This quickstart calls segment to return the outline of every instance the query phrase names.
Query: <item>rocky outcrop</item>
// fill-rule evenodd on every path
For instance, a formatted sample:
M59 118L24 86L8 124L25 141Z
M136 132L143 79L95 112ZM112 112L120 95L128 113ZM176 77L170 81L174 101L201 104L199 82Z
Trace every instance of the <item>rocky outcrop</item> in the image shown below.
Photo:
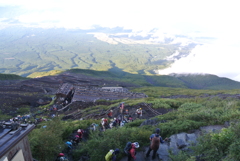
M181 151L192 152L189 147L197 144L197 138L203 134L205 133L214 132L219 132L222 128L226 127L226 123L225 125L219 125L205 126L200 128L192 133L187 133L183 132L178 134L175 134L169 137L171 141L161 144L157 152L157 157L153 160L151 159L152 155L152 151L147 159L145 156L148 149L148 147L142 147L140 151L139 150L136 156L137 160L138 161L160 161L158 160L165 161L170 161L169 155L170 155L169 151L172 151L174 155ZM121 161L127 161L127 157L125 157L120 160Z
M192 151L188 148L191 146L193 146L197 144L197 138L201 135L205 133L214 132L218 132L223 128L226 126L222 125L213 125L211 126L204 126L192 133L185 133L185 132L177 134L170 136L170 142L166 142L160 145L160 148L159 148L157 153L160 160L161 159L163 161L168 161L169 159L169 152L170 150L174 153L172 154L176 154L180 151L183 151L190 152Z

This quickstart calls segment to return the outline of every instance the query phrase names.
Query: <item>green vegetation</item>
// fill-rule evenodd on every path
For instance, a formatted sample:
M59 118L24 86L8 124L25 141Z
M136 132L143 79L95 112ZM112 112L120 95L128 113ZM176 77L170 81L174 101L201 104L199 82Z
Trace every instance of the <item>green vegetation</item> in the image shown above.
M12 74L1 74L0 72L0 80L17 80L28 79L26 78L22 77L18 75Z
M51 70L53 71L43 72L35 72L27 76L29 78L34 78L38 77L51 76L56 75L61 73L64 71L55 70Z
M91 34L87 34L88 31L80 30L50 29L14 27L16 28L7 28L0 30L1 37L0 38L1 46L0 53L0 73L7 73L18 74L24 76L29 76L34 77L31 73L38 72L45 72L53 70L60 70L62 71L75 68L89 69L103 71L112 70L115 72L127 72L137 74L153 74L153 70L163 69L173 62L166 60L166 57L172 55L177 50L181 53L187 55L194 47L190 45L181 49L179 49L180 44L125 44L121 43L117 44L110 44L97 39Z
M126 72L120 72L116 71L116 73L113 69L106 71L96 71L88 69L72 69L65 71L71 73L84 75L86 76L99 78L107 80L111 80L125 82L130 83L134 85L138 85L143 86L147 89L152 85L153 91L155 87L172 87L172 91L178 90L179 91L178 89L182 89L184 94L189 94L185 92L190 88L195 89L218 90L229 90L240 89L240 82L237 82L226 78L222 78L212 75L194 75L178 76L154 75L148 75L134 74ZM196 93L200 93L197 90L196 91ZM152 97L152 94L148 95Z
M39 159L37 160L48 161L54 160L58 153L65 148L66 148L64 143L68 140L69 135L75 131L79 128L81 128L85 129L89 126L95 121L91 120L73 121L61 121L61 118L55 118L51 121L43 122L40 124L30 133L29 138L32 154L34 157ZM47 126L44 129L43 126Z
M238 87L239 82L235 81L233 81L227 78L223 78L219 79L219 77L214 75L207 74L205 75L185 75L179 76L178 74L177 78L182 81L186 84L188 88L199 89L236 89L237 85Z
M7 120L11 118L11 116L5 114L4 115L0 109L0 121L2 121Z
M154 108L163 108L172 109L172 111L166 114L155 117L160 123L155 126L145 125L140 127L139 125L146 120L136 120L131 123L126 124L124 127L105 131L104 133L100 132L91 132L87 142L82 142L73 152L73 159L77 161L83 155L89 155L92 161L101 161L109 149L119 148L123 149L127 141L138 141L142 147L149 144L149 136L157 126L161 128L161 136L164 138L178 133L200 128L202 126L223 124L227 121L238 120L240 116L240 101L234 98L222 99L215 97L200 98L202 97L172 99L164 98L159 98L163 93L168 96L179 94L193 96L198 96L204 94L214 95L219 93L229 93L234 94L239 92L239 90L220 90L200 90L180 89L160 87L145 87L143 88L134 89L134 91L150 93L153 92L153 97L131 100L124 100L125 103L129 105L135 105L142 102L151 103ZM64 143L68 138L71 133L79 128L85 129L93 123L100 124L100 120L64 121L54 120L50 123L47 122L38 126L30 135L30 141L33 151L33 155L36 159L45 160L54 156L60 151L59 147L64 147ZM177 156L172 155L171 157L173 161L180 160L193 160L193 156L204 154L203 158L207 161L224 159L225 161L230 160L239 160L239 155L237 150L240 140L239 135L240 126L237 124L227 129L223 129L221 133L208 134L203 136L194 150L194 154L179 153ZM36 154L41 143L35 140L42 140L42 136L46 140L51 139L51 135L43 136L41 135L46 135L47 131L59 134L54 137L59 137L55 144L48 143L48 154L44 152L44 155ZM96 112L100 109L109 109L110 107L117 106L121 100L119 100L109 106L92 106L91 108L85 109L88 114L91 112ZM46 124L48 128L42 129L41 127ZM119 158L123 157L123 154L119 154ZM41 147L43 151L45 150L45 146ZM61 123L61 127L57 126ZM51 126L47 124L52 124L52 129ZM56 127L53 125L58 124ZM40 157L46 157L45 159Z
M232 123L232 125L228 128L223 128L220 133L207 133L203 136L199 137L197 145L190 148L195 152L193 153L194 157L186 153L182 152L177 155L171 155L171 159L174 161L180 161L178 160L187 161L194 161L195 159L194 155L195 156L197 156L202 159L208 161L220 161L218 160L225 161L239 161L240 159L239 151L240 141L239 133L240 128L240 124L238 123Z
M179 88L158 87L157 87L141 87L137 88L131 90L134 92L137 92L144 93L150 97L156 98L164 97L168 97L176 95L182 95L199 97L204 95L208 96L220 94L238 94L240 93L240 89L230 90L202 90ZM152 98L148 98L150 99Z
M17 114L24 115L22 114L26 114L30 112L30 108L26 107L21 107L23 108L19 108L17 111Z

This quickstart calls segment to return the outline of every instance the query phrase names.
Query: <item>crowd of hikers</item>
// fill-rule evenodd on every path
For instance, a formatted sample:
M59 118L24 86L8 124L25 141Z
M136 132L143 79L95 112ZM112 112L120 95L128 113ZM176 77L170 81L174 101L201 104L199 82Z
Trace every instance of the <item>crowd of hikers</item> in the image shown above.
M38 118L35 116L31 114L26 114L28 115L17 115L16 117L10 118L8 122L12 123L15 122L13 123L26 124L37 124L43 121L49 121L50 119L44 117L40 117Z
M108 118L102 118L100 124L101 126L95 123L92 123L89 128L89 130L93 131L100 130L104 132L107 129L116 127L120 127L124 126L125 123L132 122L133 120L131 116L132 115L129 115L128 109L124 109L124 103L119 104L119 109L120 115L117 116L119 117L114 117L113 113L113 109L109 110L110 111L106 114ZM147 159L150 155L151 151L152 151L152 159L156 158L156 154L159 147L160 143L164 143L168 138L167 138L163 140L161 136L160 135L160 130L161 129L157 128L154 133L150 135L149 139L150 141L150 145L146 153L146 157ZM140 147L140 146L138 142L127 142L124 149L123 148L122 152L126 154L127 156L128 161L135 160L136 160L136 149ZM66 153L69 153L73 147L77 145L82 141L84 132L86 132L82 129L78 129L73 139L65 143L67 148ZM105 160L108 161L116 161L117 155L121 152L121 150L117 148L115 149L110 149L105 156ZM58 154L56 161L67 161L68 159L64 154L63 152ZM137 115L136 119L142 116L142 109L138 108L135 113Z
M125 124L133 121L133 118L131 114L130 114L128 109L124 109L124 102L121 102L119 106L119 112L120 114L115 117L113 117L113 109L109 110L108 114L107 112L107 117L109 118L102 118L100 123L102 127L103 131L104 131L109 128L111 129L118 126L119 127L121 127L125 125ZM136 117L137 118L138 118L142 117L143 113L142 108L138 108L135 113Z

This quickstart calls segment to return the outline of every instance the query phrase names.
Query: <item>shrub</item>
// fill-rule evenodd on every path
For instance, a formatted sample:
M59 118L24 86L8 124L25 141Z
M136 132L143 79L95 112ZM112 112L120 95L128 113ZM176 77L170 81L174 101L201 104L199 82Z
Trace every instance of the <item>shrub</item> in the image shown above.
M142 119L136 119L138 120L134 120L133 122L128 123L124 125L127 129L128 128L131 127L129 128L134 127L139 127L143 121L146 121Z
M192 112L198 110L203 107L201 104L191 103L185 103L181 105L178 110L182 112Z
M152 132L145 130L140 129L142 128L127 128L124 127L120 128L115 128L111 130L107 130L103 133L102 133L98 131L95 132L90 134L90 139L82 145L81 149L76 149L73 155L74 157L79 159L80 157L81 156L87 153L90 157L90 161L104 161L104 157L110 149L120 148L118 149L120 149L122 153L118 156L119 158L123 156L123 150L125 146L125 145L128 141L135 142L135 141L139 142L140 146L146 145L150 142L149 141L148 139L151 133Z
M172 161L191 161L189 160L194 161L195 161L195 159L193 160L191 157L190 159L190 155L183 151L179 151L179 153L175 155L171 152L173 151L170 151L170 155L169 156L171 160Z
M17 110L17 114L24 115L22 114L26 114L30 112L30 108L26 108L28 107L24 108L20 108Z
M1 109L0 111L0 121L4 121L10 119L12 116L7 115L2 113Z
M240 135L238 134L237 134L233 131L233 127L228 129L224 128L222 129L220 133L208 133L202 136L198 139L199 143L198 142L197 146L191 148L194 150L194 154L197 155L201 156L201 159L203 159L207 161L218 161L224 159L222 158L226 158L223 160L228 160L229 158L233 158L229 160L239 160L239 145L240 141L238 138L236 141L236 136ZM236 151L238 151L237 153L236 155Z
M224 160L223 158L223 161L239 161L240 159L239 146L240 148L240 140L237 140L233 142L229 147L229 151L227 156Z
M162 132L161 131L162 135L163 136L169 136L173 134L175 134L181 132L187 132L188 130L197 129L202 126L207 125L203 122L190 120L173 120L171 121L167 121L169 122L159 124L160 128L161 126Z
M62 137L63 130L62 121L58 118L54 118L53 121L43 122L45 123L39 124L41 125L40 128L35 128L30 134L29 137L30 145L33 157L39 160L46 161L50 160L54 160L54 156L58 155L56 154L60 152L64 146L64 143ZM41 128L44 125L48 126L45 128Z
M164 108L168 109L169 108L178 108L182 103L183 102L171 99L155 99L153 100L154 99L147 101L147 103L151 103L153 108Z

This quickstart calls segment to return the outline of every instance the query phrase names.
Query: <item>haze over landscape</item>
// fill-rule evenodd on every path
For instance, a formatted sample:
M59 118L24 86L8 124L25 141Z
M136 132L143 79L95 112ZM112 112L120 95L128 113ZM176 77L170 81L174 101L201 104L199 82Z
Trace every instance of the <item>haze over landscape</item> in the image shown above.
M207 73L229 78L235 80L240 81L240 73L238 69L238 54L240 51L239 45L240 25L237 21L239 13L237 1L232 0L228 1L201 1L197 2L188 0L180 1L171 0L166 2L153 0L145 1L124 1L112 1L108 0L98 1L93 0L87 1L76 1L72 0L66 1L45 0L41 1L32 1L24 0L20 1L12 0L4 1L0 0L0 22L1 30L9 28L22 26L30 28L43 28L48 29L52 28L79 29L88 31L98 39L111 44L156 44L160 43L167 44L178 44L177 49L175 47L172 55L165 55L164 59L173 61L171 66L166 66L167 68L155 71L160 74L181 73ZM120 35L118 32L111 34L98 31L99 28L108 28L113 29L117 27L124 29ZM177 57L188 44L196 44L191 48L189 48L190 53ZM5 55L0 58L1 61L13 59ZM36 35L32 34L27 36L35 37ZM3 55L2 50L0 54ZM137 37L137 39L131 40Z

